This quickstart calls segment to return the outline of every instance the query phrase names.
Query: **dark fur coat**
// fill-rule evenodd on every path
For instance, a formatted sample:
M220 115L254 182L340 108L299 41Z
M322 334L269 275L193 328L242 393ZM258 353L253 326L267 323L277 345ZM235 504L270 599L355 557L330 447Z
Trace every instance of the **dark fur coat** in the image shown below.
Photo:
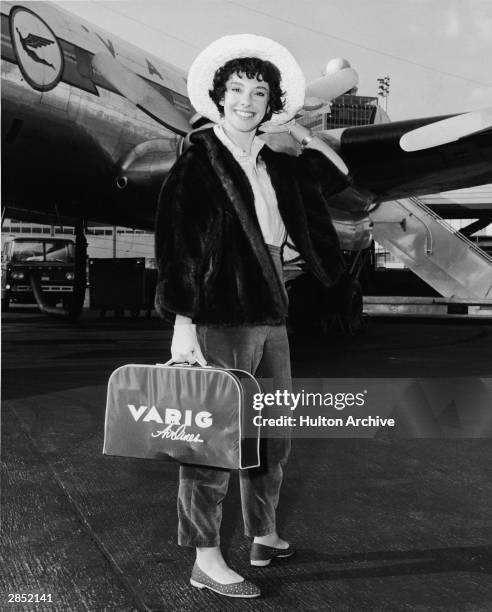
M280 324L286 319L287 303L271 258L263 239L255 211L253 193L247 177L228 149L218 140L212 130L205 130L192 135L193 145L178 159L163 185L159 198L155 235L158 276L155 307L161 316L173 321L176 313L193 318L193 322L226 325L251 324ZM326 203L327 197L344 189L349 183L320 152L307 150L298 158L273 151L265 145L259 154L265 163L277 198L280 213L290 237L310 269L323 285L329 286L337 280L345 268L337 237L328 213Z

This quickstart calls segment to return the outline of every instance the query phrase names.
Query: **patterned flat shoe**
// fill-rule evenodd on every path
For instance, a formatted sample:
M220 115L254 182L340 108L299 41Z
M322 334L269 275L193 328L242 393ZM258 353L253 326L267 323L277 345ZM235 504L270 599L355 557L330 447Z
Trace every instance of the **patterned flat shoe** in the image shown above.
M244 579L238 582L227 584L220 583L214 580L199 568L195 562L192 572L190 580L191 585L200 589L207 588L215 592L228 597L245 598L252 598L260 596L261 593L259 588L252 583Z
M295 549L291 546L285 549L271 547L257 543L253 543L251 548L250 559L251 566L259 566L261 567L269 565L273 559L279 559L291 557L295 554Z

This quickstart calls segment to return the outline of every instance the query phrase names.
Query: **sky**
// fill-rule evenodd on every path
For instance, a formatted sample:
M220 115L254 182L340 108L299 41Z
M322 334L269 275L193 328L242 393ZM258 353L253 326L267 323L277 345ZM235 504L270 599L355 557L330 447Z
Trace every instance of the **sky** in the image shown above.
M388 113L393 120L469 111L492 106L492 0L239 0L60 0L57 4L186 71L196 55L209 43L222 35L248 32L270 37L285 45L296 57L308 81L318 78L329 60L336 57L345 57L359 73L359 95L376 96L378 91L377 78L389 75L391 80Z

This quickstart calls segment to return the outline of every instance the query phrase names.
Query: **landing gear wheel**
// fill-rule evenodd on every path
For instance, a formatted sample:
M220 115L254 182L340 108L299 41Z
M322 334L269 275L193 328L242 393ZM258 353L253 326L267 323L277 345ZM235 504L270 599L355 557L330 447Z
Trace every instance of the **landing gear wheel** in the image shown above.
M364 328L363 311L363 299L361 287L359 281L347 275L333 288L333 290L325 295L325 309L321 319L321 327L323 334L327 335L332 334L341 334L344 336L350 336L358 333Z
M354 335L361 331L364 327L363 312L363 296L361 287L359 281L355 279L349 279L343 296L342 309L339 318L340 324L344 333L348 335Z

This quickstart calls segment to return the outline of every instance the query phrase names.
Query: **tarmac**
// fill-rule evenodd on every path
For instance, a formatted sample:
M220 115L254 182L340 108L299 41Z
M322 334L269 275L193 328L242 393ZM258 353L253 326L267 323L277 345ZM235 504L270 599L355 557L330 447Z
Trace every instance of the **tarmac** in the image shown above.
M249 541L243 534L236 478L225 503L222 537L223 549L232 566L263 589L260 600L232 600L188 585L194 551L176 546L177 465L169 462L102 456L106 386L110 373L121 364L162 362L168 360L171 332L158 319L104 318L86 312L77 324L43 316L34 309L14 307L3 315L3 364L1 540L0 609L44 611L203 611L241 610L276 611L294 610L353 611L490 611L492 607L492 444L490 439L436 439L418 440L342 439L294 440L279 506L279 532L299 549L297 556L262 569L248 566ZM293 372L295 377L492 377L492 322L369 319L364 331L356 337L291 337ZM51 595L51 602L9 604L9 594Z

